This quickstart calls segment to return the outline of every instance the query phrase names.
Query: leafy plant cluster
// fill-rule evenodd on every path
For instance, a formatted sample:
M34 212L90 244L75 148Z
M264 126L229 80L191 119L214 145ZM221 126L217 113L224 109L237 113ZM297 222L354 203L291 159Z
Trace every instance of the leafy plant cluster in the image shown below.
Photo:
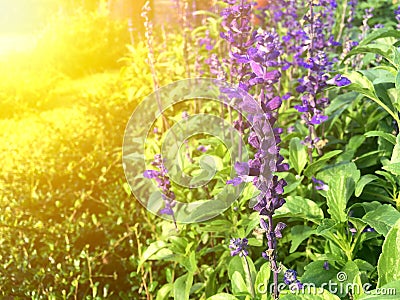
M117 76L111 71L125 41L119 29L99 30L98 26L110 22L104 17L80 14L70 28L62 18L45 34L40 51L34 54L49 65L39 78L34 66L24 78L10 71L11 80L2 80L2 112L7 111L1 120L0 223L0 296L22 299L274 299L270 285L275 281L284 287L279 291L281 299L376 299L380 296L352 291L314 293L301 288L311 283L318 287L329 281L345 284L370 284L370 290L385 287L396 288L400 294L399 271L395 266L400 259L399 245L399 119L400 61L398 47L399 35L394 18L379 29L370 28L377 22L372 16L363 29L364 1L356 9L354 27L344 26L352 6L346 1L337 1L336 13L324 12L323 6L313 6L314 12L332 25L322 28L323 38L313 31L310 38L321 47L312 51L326 53L322 58L331 68L325 69L309 54L310 40L295 41L294 36L276 46L280 54L274 66L255 56L245 57L252 46L232 45L229 34L273 31L280 39L291 34L286 25L290 24L310 37L310 7L300 5L301 1L270 1L268 9L258 11L260 22L232 23L231 14L219 14L226 9L243 4L232 0L196 15L203 18L203 25L193 29L192 35L167 33L162 29L155 29L153 47L155 74L149 66L147 40L128 46L121 73ZM277 244L270 248L264 216L252 209L261 190L250 182L246 184L241 196L228 210L210 221L191 225L175 224L149 214L130 194L129 186L125 183L121 159L122 138L127 120L138 102L154 88L154 73L160 86L193 75L217 77L242 86L257 99L261 99L276 119L277 140L285 167L275 175L286 183L279 195L286 202L274 210L273 224L286 223L279 239L270 239ZM215 138L206 135L191 139L181 150L180 159L187 173L198 174L201 170L196 167L210 157L218 162L215 178L207 188L186 191L172 184L171 190L186 201L210 198L226 184L230 166L226 147ZM239 116L217 106L197 100L192 103L170 109L166 114L170 126L188 116L198 113L217 114L236 124L247 142L252 133L241 127ZM161 150L163 122L161 118L155 123L146 154L150 160ZM307 90L310 77L317 78L321 89ZM270 268L270 249L276 254L277 269ZM246 146L251 154L257 154L254 137ZM296 9L292 19L285 19L278 13ZM82 38L80 48L90 50L74 52L77 35ZM312 111L311 99L322 101L317 111ZM78 77L89 72L108 71L88 78ZM120 36L116 49L107 42ZM327 44L331 35L342 45ZM346 49L346 39L359 43ZM11 117L12 103L21 105ZM396 299L397 296L381 295L379 299ZM338 278L338 272L346 272L346 279ZM254 40L261 45L265 40L258 37ZM275 82L264 82L274 75ZM269 53L257 48L261 56ZM340 88L343 78L350 80ZM186 27L178 31L192 32Z

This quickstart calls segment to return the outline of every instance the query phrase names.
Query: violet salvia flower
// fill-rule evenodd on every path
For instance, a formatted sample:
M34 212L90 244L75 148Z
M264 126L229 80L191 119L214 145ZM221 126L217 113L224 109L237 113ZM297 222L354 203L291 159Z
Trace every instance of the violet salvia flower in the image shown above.
M329 104L329 99L323 96L323 91L328 85L329 76L326 76L328 72L332 71L333 61L327 54L332 48L341 44L334 40L331 27L324 25L326 18L330 13L327 12L326 4L333 12L336 7L336 3L331 1L322 0L316 5L314 1L310 0L309 5L309 12L305 17L306 26L304 30L309 38L309 42L305 48L305 52L307 57L303 62L299 62L300 67L307 69L308 73L299 79L299 84L296 89L298 93L302 94L301 98L302 104L293 107L302 113L301 117L310 131L304 142L308 145L310 161L312 161L312 149L316 148L319 154L322 154L317 142L319 141L316 130L316 126L326 121L328 117L324 115L324 110ZM341 78L337 77L334 83L338 85L347 83L346 78Z
M323 190L327 191L329 189L328 185L321 180L319 180L314 177L312 177L312 181L314 184L315 189L318 190Z
M157 168L157 170L145 170L143 174L144 178L153 179L156 181L157 185L160 190L162 194L162 198L164 201L164 207L158 213L168 215L172 217L174 221L175 227L177 227L173 210L173 208L176 204L175 198L176 198L175 194L171 189L171 185L168 174L168 170L165 168L163 160L160 154L156 154L152 163L153 166Z
M206 50L210 51L214 49L216 42L211 36L210 38L210 34L209 30L206 30L205 35L204 37L199 39L198 42L198 43L200 47L204 46Z
M397 19L398 24L396 26L397 29L400 29L400 6L398 6L397 10L396 8L394 12L395 16L396 21Z
M297 279L297 273L295 270L289 269L284 273L284 283L289 286L290 290L294 292L303 288L303 284Z
M330 266L329 267L329 262L327 261L325 261L323 265L323 267L325 270L329 270Z
M297 280L297 272L295 270L289 269L284 273L284 283L288 285Z
M231 250L230 252L231 256L235 256L238 255L242 257L243 256L247 256L248 254L247 247L248 249L248 241L246 238L240 239L242 238L234 238L230 240L230 243L229 247Z
M279 35L273 30L266 30L262 29L254 30L251 26L251 5L243 0L238 5L236 0L224 0L231 5L222 11L222 28L221 37L228 42L230 58L229 65L230 79L236 78L240 88L249 93L253 93L257 90L256 98L264 114L263 118L267 119L271 127L275 125L278 115L277 111L282 103L282 99L277 93L278 88L275 86L279 83L281 76L280 68L286 63L281 58L283 50ZM263 257L269 260L274 276L274 299L279 298L278 281L278 275L280 271L277 261L277 239L282 237L282 232L286 225L281 222L274 224L273 217L274 211L286 203L282 196L284 187L288 183L274 175L272 180L264 177L264 170L287 171L289 167L279 153L279 147L275 147L272 142L259 140L257 134L251 129L249 134L248 141L251 146L255 148L255 156L247 162L239 162L235 164L235 169L238 176L226 183L235 185L251 181L260 191L257 201L253 209L259 212L261 218L260 225L265 231L268 247L263 253ZM235 127L242 133L250 126L244 120L240 119L234 122ZM280 143L280 134L284 131L280 128L273 128L276 145ZM266 158L267 153L276 156L276 161L272 166ZM243 109L254 104L244 100L242 104ZM250 116L255 124L260 116ZM229 96L229 91L223 91L225 95Z
M346 24L347 28L351 28L353 27L353 23L355 18L357 6L358 4L358 0L352 0L348 2L349 8L349 12Z

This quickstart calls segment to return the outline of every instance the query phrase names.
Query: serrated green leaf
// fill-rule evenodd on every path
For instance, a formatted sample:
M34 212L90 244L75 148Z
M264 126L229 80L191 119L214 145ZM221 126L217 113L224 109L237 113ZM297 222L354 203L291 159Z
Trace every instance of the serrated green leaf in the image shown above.
M328 211L333 219L340 223L346 222L347 218L346 208L348 200L349 200L355 189L355 186L358 181L360 177L360 172L357 168L353 162L346 164L340 165L328 170L324 173L329 188L326 193L327 203L328 207Z
M386 236L391 228L393 227L400 218L400 212L396 210L393 206L386 204L379 207L374 210L367 213L362 219L364 221L371 227L375 229L379 234Z
M307 152L305 147L306 146L301 143L301 140L297 137L290 139L289 148L289 156L290 166L291 166L296 170L297 174L301 174L304 168L307 163Z
M285 203L282 207L275 211L275 216L286 217L296 217L311 221L317 224L319 224L324 217L323 212L319 206L314 202L312 200L308 199L298 196L288 196Z
M394 163L383 167L383 169L384 169L397 176L400 176L400 162L396 163Z
M395 225L392 228L387 235L382 248L382 253L379 258L378 263L378 287L381 287L393 281L400 280L400 268L397 267L400 265L400 220L399 219Z

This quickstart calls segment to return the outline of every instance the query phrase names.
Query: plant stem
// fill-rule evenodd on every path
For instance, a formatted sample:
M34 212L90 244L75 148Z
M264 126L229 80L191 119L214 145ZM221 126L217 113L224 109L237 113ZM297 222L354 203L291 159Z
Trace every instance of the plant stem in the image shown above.
M277 264L276 255L276 236L275 236L273 220L272 215L268 215L268 230L267 234L268 244L269 251L271 251L268 256L273 274L273 299L279 299L278 279L279 269Z

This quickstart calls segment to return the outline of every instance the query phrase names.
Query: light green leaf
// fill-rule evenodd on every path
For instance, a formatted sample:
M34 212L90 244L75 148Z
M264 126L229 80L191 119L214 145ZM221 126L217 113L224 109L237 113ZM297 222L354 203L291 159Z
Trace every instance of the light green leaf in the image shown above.
M291 166L296 170L297 174L301 174L304 168L307 163L307 152L305 148L305 145L302 144L300 139L297 137L290 139L289 148L289 156L290 166Z
M161 300L168 299L170 293L173 289L173 284L171 283L167 283L169 284L166 284L159 289L157 293L156 300Z
M209 300L237 300L239 299L234 296L230 294L224 293L220 293L215 295L214 295L206 299Z
M382 287L382 286L394 281L400 280L400 268L398 267L400 264L400 219L392 228L387 235L382 248L382 253L379 258L378 263L378 287Z
M316 230L308 226L302 225L296 225L291 228L291 246L289 252L289 253L293 253L304 240L310 237L310 236L316 232Z
M286 217L296 217L311 221L317 224L319 224L324 217L323 212L317 204L311 200L298 196L288 196L284 205L275 212L275 216Z
M316 161L309 165L306 169L304 173L307 177L311 178L313 176L324 166L326 162L335 156L341 153L343 151L341 150L333 150L335 151L331 151L325 154Z
M190 290L192 286L193 282L193 273L189 272L176 279L174 283L174 299L179 300L189 300Z
M371 33L366 37L360 41L360 45L367 45L371 43L372 41L383 38L389 37L393 37L397 39L399 39L400 37L400 32L397 30L390 29L386 28L381 28Z
M393 164L399 163L400 161L400 133L396 138L396 143L394 148L393 151L390 163Z
M315 289L311 287L310 288L298 294L293 294L289 293L280 298L280 299L285 300L340 300L340 299L337 295L332 294L326 290L320 289L322 288Z
M331 266L330 266L329 270L324 270L324 265L325 261L321 260L317 260L317 261L312 262L305 267L305 271L301 278L301 282L304 283L311 283L315 284L316 287L320 287L323 284L328 282L336 277L338 270Z
M329 188L326 194L327 199L328 211L333 219L339 222L346 222L347 218L346 209L347 203L353 193L355 189L355 186L358 181L360 177L360 172L357 168L353 162L345 165L340 165L329 170L325 173L331 174L327 181Z
M400 162L398 163L394 163L383 167L383 169L384 169L397 176L400 176Z
M388 141L394 145L396 144L396 137L393 135L389 133L387 133L380 131L370 131L363 134L367 137L381 137Z
M257 276L255 282L255 289L257 294L262 296L262 292L261 294L260 291L265 291L265 290L269 291L269 281L271 273L271 270L269 266L269 262L267 262L263 264L257 274Z
M241 274L237 271L235 271L232 275L232 289L234 294L238 294L248 292L248 287L247 289L246 283Z
M362 176L358 182L357 182L355 190L355 196L358 197L360 196L365 186L371 182L377 179L379 179L380 178L372 174L368 174L363 176Z
M391 228L393 227L400 218L400 212L396 210L392 205L385 204L372 211L369 212L363 216L362 220L377 231L380 234L386 236Z

